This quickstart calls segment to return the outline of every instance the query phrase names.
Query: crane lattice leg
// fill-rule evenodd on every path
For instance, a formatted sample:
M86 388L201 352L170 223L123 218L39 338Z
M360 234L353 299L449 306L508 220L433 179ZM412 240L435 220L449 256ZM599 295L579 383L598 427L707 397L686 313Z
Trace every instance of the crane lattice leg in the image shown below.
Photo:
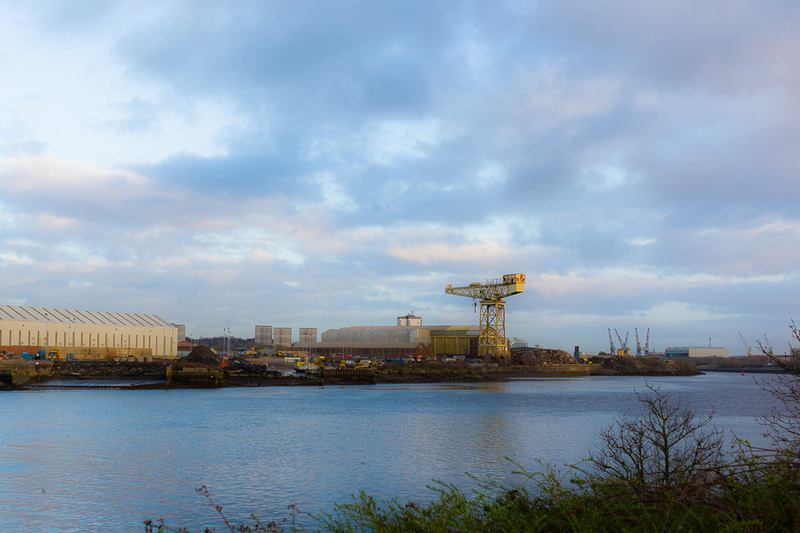
M509 355L505 335L505 303L501 300L486 299L481 301L480 315L479 349L478 356L483 357L490 356L507 362Z

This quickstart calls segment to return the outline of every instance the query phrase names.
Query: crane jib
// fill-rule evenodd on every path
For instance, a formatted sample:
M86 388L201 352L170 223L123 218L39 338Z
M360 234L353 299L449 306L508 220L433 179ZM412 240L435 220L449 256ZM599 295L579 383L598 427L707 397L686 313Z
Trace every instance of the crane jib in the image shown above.
M477 283L472 283L467 286L458 287L446 286L445 293L468 297L475 299L482 299L491 300L505 297L524 292L525 277L524 274L508 274L497 280L489 280L485 284Z

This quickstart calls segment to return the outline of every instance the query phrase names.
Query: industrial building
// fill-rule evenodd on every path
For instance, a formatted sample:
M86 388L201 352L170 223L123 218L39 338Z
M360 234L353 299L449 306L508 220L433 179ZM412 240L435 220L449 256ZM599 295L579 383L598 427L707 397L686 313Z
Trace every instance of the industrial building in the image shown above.
M254 340L255 344L264 346L268 346L273 344L272 333L273 335L273 330L272 326L264 325L255 325L255 333Z
M513 337L511 341L511 347L514 348L526 348L529 346L528 345L527 341L520 337Z
M45 354L49 357L85 359L132 356L138 357L171 358L177 357L178 328L153 314L74 310L7 305L0 305L0 349L20 355L27 354Z
M273 337L274 345L278 347L287 348L291 346L292 342L292 327L276 327L273 329L274 339Z
M463 326L442 325L438 326L355 326L328 330L322 333L320 343L296 344L296 348L315 354L326 356L346 355L379 359L406 358L416 358L420 357L432 359L446 357L454 357L473 359L478 357L478 340L479 330L478 326Z
M664 349L666 357L694 357L698 358L709 357L729 357L729 353L727 348L717 347L672 347Z
M422 326L422 321L421 317L418 317L414 315L413 311L405 316L397 317L397 326Z
M177 324L171 323L172 326L177 328L177 338L178 342L185 342L186 340L186 326L184 325Z
M299 328L299 344L309 344L317 342L317 328Z

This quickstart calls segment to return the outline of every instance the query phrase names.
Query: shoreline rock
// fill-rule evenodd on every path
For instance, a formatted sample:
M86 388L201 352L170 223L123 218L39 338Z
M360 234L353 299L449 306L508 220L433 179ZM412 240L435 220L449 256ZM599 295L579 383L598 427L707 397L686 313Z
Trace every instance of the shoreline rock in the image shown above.
M114 380L131 383L131 387L120 386L119 388L135 388L136 381L148 380L154 389L163 381L165 388L186 388L186 384L167 378L182 372L207 372L217 377L207 381L217 387L306 386L375 383L437 383L499 381L528 377L636 376L690 376L702 374L691 361L615 357L588 364L579 364L564 357L564 353L530 353L516 359L517 364L505 366L459 363L390 363L370 371L369 380L360 374L351 376L346 372L338 374L336 370L329 370L321 377L286 375L262 361L235 360L222 365L222 359L212 352L178 359L142 362L125 360L63 360L53 362L51 371L45 379L36 383L37 387L47 386L47 381Z

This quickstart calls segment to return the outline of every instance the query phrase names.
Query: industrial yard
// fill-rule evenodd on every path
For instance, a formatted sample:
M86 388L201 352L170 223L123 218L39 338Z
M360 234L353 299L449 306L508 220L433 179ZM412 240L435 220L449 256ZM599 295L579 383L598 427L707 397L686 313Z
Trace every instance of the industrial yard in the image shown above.
M650 352L650 328L641 343L638 328L634 328L636 348L634 356L627 331L623 337L616 328L608 328L609 352L591 356L575 346L573 353L541 346L529 347L523 340L506 336L505 298L524 293L526 275L518 273L459 286L446 285L444 293L472 299L476 314L481 307L477 325L423 325L422 318L412 313L397 317L396 326L351 326L328 330L317 336L317 328L299 328L299 340L292 339L292 328L256 325L254 339L238 339L227 333L217 338L193 339L186 337L185 326L169 323L157 315L0 305L0 382L6 389L57 380L75 386L88 379L150 380L153 387L206 387L438 381L472 381L548 375L691 375L698 372L692 360L704 359L704 369L714 369L716 359L728 357L727 349L710 347L677 347L658 354Z
M359 368L333 360L314 365L314 371L302 371L291 358L261 355L226 357L216 354L211 348L196 347L189 355L173 360L137 361L130 358L121 359L29 361L15 359L0 361L0 389L52 387L65 388L122 388L137 389L347 385L358 384L492 381L528 377L566 377L632 375L696 375L698 371L694 363L688 360L663 360L655 358L597 358L582 364L561 350L523 349L513 350L509 365L476 363L402 360L373 363Z

